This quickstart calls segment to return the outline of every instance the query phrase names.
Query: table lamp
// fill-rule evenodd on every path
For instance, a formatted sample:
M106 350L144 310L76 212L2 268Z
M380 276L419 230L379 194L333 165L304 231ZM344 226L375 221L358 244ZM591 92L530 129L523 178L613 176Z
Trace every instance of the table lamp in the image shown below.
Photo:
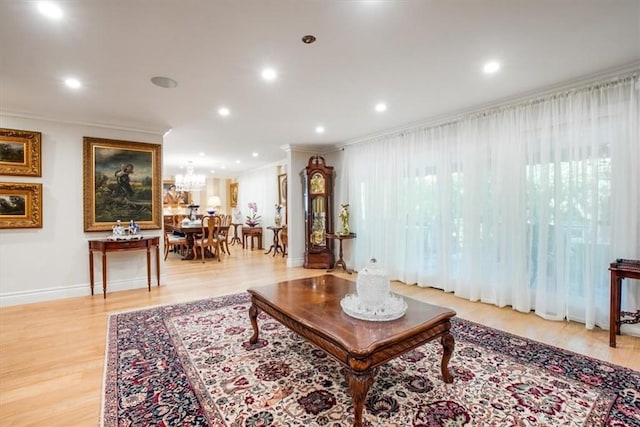
M209 196L207 205L208 205L210 210L206 211L211 215L214 215L217 208L221 207L221 201L219 197L217 196Z

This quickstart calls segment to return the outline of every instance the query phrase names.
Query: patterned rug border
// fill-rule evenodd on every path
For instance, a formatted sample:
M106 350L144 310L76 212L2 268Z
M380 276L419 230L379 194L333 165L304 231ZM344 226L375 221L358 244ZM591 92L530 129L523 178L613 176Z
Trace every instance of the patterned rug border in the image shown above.
M606 408L598 408L598 412L612 413L619 423L619 417L615 417L616 403L621 404L623 390L636 390L640 381L640 372L568 350L458 317L452 319L452 332L456 341L461 340L502 354L517 362L529 364L552 374L562 375L568 379L587 384L605 393L617 396ZM117 425L117 419L113 419L113 414L108 413L106 406L109 399L117 399L116 378L109 378L110 362L117 361L117 357L109 357L117 352L117 317L122 316L130 316L142 319L160 321L175 316L179 316L198 311L208 311L239 304L246 304L250 302L250 295L245 292L214 297L109 313L106 342L100 425L105 426ZM594 375L586 381L579 366L584 366L588 364L601 367L597 372L590 372ZM533 360L525 356L533 350L537 357ZM456 328L457 323L468 328ZM609 425L627 425L614 423Z

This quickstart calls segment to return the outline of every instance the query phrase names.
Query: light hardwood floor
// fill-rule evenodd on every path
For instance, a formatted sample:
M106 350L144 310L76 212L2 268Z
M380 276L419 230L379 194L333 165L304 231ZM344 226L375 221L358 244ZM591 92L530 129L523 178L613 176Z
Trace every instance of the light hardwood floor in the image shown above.
M290 279L325 274L324 270L306 270L302 268L287 268L285 258L264 255L263 251L250 251L231 246L232 256L223 256L222 262L182 261L172 253L164 264L160 288L153 286L150 293L145 288L108 294L105 301L98 290L97 295L50 302L0 308L0 426L99 426L107 319L110 313L157 305L169 304L241 292L248 287ZM392 283L393 292L456 310L459 317L634 369L640 371L640 337L618 336L618 346L615 350L608 346L608 332L599 329L587 331L581 323L546 321L532 314L522 314L511 309L470 302L439 290ZM355 275L338 274L355 281Z

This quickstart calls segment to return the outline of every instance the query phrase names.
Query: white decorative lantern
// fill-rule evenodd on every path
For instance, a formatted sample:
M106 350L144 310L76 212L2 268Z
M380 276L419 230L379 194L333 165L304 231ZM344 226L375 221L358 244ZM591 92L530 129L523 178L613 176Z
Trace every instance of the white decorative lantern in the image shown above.
M364 304L371 307L376 307L382 305L386 301L389 296L390 282L386 272L377 262L374 257L368 265L358 272L356 284L357 288L357 295L360 301Z
M403 298L390 293L390 282L387 274L385 270L377 264L375 257L366 267L359 271L356 283L357 294L348 294L341 301L341 306L344 312L350 316L360 319L375 321L384 321L398 319L404 315L408 307Z

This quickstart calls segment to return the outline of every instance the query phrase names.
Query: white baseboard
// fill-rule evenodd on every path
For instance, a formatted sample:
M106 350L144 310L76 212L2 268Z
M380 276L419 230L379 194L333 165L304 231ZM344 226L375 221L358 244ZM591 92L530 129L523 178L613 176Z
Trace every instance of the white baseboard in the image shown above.
M640 337L640 324L623 324L620 329L622 334L632 335L633 336Z
M288 259L287 257L287 267L302 267L304 263L304 257L294 258L289 257Z
M4 307L24 304L28 304L69 298L78 297L91 296L90 285L87 283L69 286L52 288L44 288L36 290L17 292L13 292L0 294L0 307ZM142 287L147 287L147 277L132 280L108 281L108 293L125 290L136 289ZM102 297L102 283L100 282L95 284L94 293L94 297ZM152 277L152 287L157 285L156 277Z

